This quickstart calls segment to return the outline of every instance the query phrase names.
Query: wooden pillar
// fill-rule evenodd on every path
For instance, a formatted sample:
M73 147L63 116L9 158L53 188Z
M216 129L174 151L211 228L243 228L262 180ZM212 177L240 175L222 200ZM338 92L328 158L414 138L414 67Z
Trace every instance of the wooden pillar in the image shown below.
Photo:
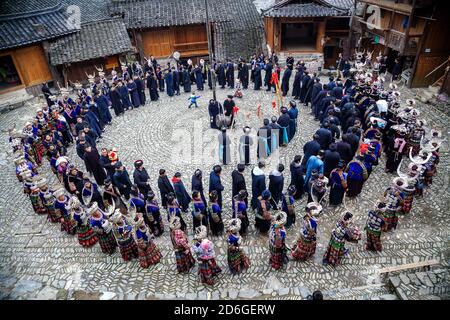
M143 64L145 55L143 47L142 34L140 29L137 33L136 30L134 33L136 42L136 46L138 50L139 54L139 59L141 64Z
M323 53L323 46L322 41L325 37L326 21L320 21L318 26L316 42L316 51Z
M273 18L273 26L274 32L273 30L274 36L274 51L278 54L281 50L281 27L280 20L277 18Z
M49 56L49 43L48 41L44 41L43 40L42 45L44 51L44 55L49 67L52 77L55 82L60 82L61 84L62 78L60 73L59 73L54 65L52 65Z
M267 44L269 45L272 51L275 49L274 46L274 18L270 17L266 17L265 20L265 31Z

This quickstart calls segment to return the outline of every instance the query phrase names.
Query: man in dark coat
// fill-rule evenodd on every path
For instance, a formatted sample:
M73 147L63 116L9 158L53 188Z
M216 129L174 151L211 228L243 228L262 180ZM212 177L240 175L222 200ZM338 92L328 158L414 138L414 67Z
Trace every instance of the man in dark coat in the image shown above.
M304 154L301 165L302 167L302 172L306 173L306 164L310 157L314 155L315 156L316 156L321 148L319 141L319 136L316 134L313 135L313 140L310 141L306 143L303 147L303 152Z
M225 68L224 64L223 64L219 62L218 65L217 74L218 82L222 89L224 89L226 84L226 81Z
M289 91L289 82L292 72L293 71L289 68L287 68L284 72L282 80L281 88L282 90L282 95L285 96L286 96L288 91Z
M352 130L351 132L346 134L346 141L350 144L351 148L351 152L352 156L353 157L358 149L359 149L360 137ZM358 128L354 128L354 131L358 131Z
M311 94L310 101L313 109L314 103L312 102L314 102L316 98L320 91L322 91L323 88L321 83L320 82L320 78L318 77L314 79L314 82L311 90Z
M109 110L109 102L107 98L99 92L98 91L95 97L94 96L94 101L97 105L99 112L100 119L103 124L110 124L112 120L112 118L111 114Z
M196 65L194 70L195 76L195 80L197 88L197 90L203 91L204 90L204 86L203 77L202 69L201 67Z
M340 154L340 158L347 164L351 161L356 151L352 153L352 148L350 143L348 141L348 136L349 135L345 134L342 137L342 141L336 143L336 151ZM359 139L358 141L357 139L358 143L359 145Z
M86 143L84 146L84 162L86 166L86 169L94 175L95 181L96 181L98 185L102 186L105 180L106 176L105 170L103 168L100 163L100 156L98 153L97 149Z
M141 106L144 106L146 101L145 88L143 80L142 81L141 77L135 77L135 79L134 81L136 85L140 100Z
M172 72L169 70L165 75L164 79L166 84L166 89L168 96L172 97L174 94L174 81Z
M131 77L128 81L127 88L128 88L130 97L134 108L138 108L141 104L138 89L136 84Z
M186 69L188 68L183 68L183 82L184 92L186 93L191 92L191 82L188 70Z
M162 207L163 206L166 210L167 206L167 195L170 193L175 193L174 189L167 176L166 173L165 169L159 169L158 187L160 191Z
M262 86L262 82L261 69L258 63L257 62L253 71L254 81L254 90L260 90L261 86Z
M323 160L324 164L324 175L328 178L332 170L336 168L340 160L340 155L337 151L337 147L335 143L332 143L329 148L329 150L326 150L324 156Z
M328 88L327 85L323 85L323 86L322 90L319 91L316 96L312 102L313 110L315 116L315 120L319 120L320 113L321 109L320 110L321 106L322 100L326 97L328 92Z
M300 98L301 88L301 82L303 75L300 71L297 70L297 72L295 74L293 85L292 96L295 98L293 99L298 99Z
M296 188L296 192L294 195L294 199L298 200L299 199L300 199L304 192L304 181L302 169L301 165L302 159L301 155L296 155L293 161L290 165L291 179L290 185L294 185Z
M265 69L264 85L267 86L266 92L267 91L271 91L272 86L271 81L272 73L273 69L273 65L271 61L272 60L268 60L266 64Z
M175 95L180 95L180 77L179 73L174 66L173 68L172 66L173 83L173 87Z
M110 97L112 106L114 110L115 115L118 116L124 112L124 108L122 102L120 94L114 85L110 92Z
M291 135L290 132L289 128L290 122L290 117L288 113L288 109L285 106L281 107L281 114L278 119L277 123L281 128L279 137L279 141L280 145L287 145L287 144L290 140Z
M122 195L128 200L130 199L130 195L132 184L127 171L120 161L118 161L115 165L116 172L114 173L113 178L113 182L114 186L118 189L121 195Z
M108 177L112 180L112 178L115 172L115 168L108 156L108 151L106 148L102 148L101 151L99 162L101 166L105 169L106 172Z
M252 171L252 196L251 203L252 207L255 211L258 205L258 198L266 188L265 175L263 169L265 167L265 163L263 161L259 161L257 168L256 166Z
M249 69L247 64L245 60L242 61L242 66L240 72L239 78L242 84L243 89L247 89L248 88L249 80Z
M89 144L85 144L84 149L84 160L87 167L89 167L89 171L93 174L96 181L98 185L103 185L106 178L106 174L104 169L103 168L100 163L100 156L97 150L90 145Z
M208 111L209 111L210 121L210 127L213 129L221 129L217 127L216 120L217 115L219 115L220 111L220 107L218 102L213 99L212 98L209 102Z
M234 106L235 108L235 103L232 95L228 95L226 100L225 100L223 104L224 112L225 116L230 117L231 117L230 126L232 125L234 117L233 110Z
M137 160L134 162L135 170L133 173L133 177L134 183L138 187L139 191L144 197L144 199L146 199L150 191L152 191L150 184L150 178L146 170L143 166L143 161L141 160Z
M202 179L202 171L199 169L197 169L194 173L192 177L191 184L192 192L197 191L200 193L202 201L204 202L205 206L206 206L208 202L207 201L204 194L204 189Z
M283 177L284 166L283 164L279 164L277 168L277 169L272 170L269 175L269 191L271 192L273 200L278 204L281 201L284 184L284 175Z
M229 59L228 62L226 65L226 80L229 88L234 89L234 65Z
M305 71L304 75L301 81L301 88L300 97L300 101L304 103L306 100L307 93L309 89L308 85L310 81L311 78L308 71Z
M318 141L322 150L327 150L332 141L332 135L331 131L327 128L323 126L317 130L315 134L317 134L319 138L318 137Z
M177 171L172 179L173 188L175 192L176 197L181 209L183 212L187 212L189 205L192 200L192 199L186 190L186 189L181 179L181 173Z
M263 126L258 130L257 137L258 135L257 155L258 159L265 159L270 156L271 150L271 137L272 133L269 119L264 119L263 122Z
M219 148L219 159L222 164L227 165L231 160L231 149L230 151L231 140L229 136L227 134L227 129L224 127L222 127L221 132L218 136Z
M221 209L222 207L223 209L222 202L222 192L224 189L224 187L221 182L221 177L220 177L222 170L221 166L216 164L210 174L209 187L209 192L213 191L214 190L217 192L218 196L218 203Z
M51 95L52 97L52 94L47 84L48 83L43 83L41 89L41 90L45 97L47 104L49 108L53 105L53 103L50 98Z
M237 165L237 169L233 170L232 175L231 173L232 181L232 197L234 197L239 194L240 191L243 190L247 191L246 186L245 178L244 175L245 165L241 163Z

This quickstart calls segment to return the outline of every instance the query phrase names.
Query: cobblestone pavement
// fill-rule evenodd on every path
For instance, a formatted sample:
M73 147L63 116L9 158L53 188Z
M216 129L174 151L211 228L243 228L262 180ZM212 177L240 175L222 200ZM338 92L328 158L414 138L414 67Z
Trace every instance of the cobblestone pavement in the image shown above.
M423 198L414 200L412 213L401 218L398 230L383 235L383 252L378 254L365 252L362 241L358 244L349 244L350 253L339 267L322 266L321 259L329 239L331 229L344 207L326 208L319 221L317 251L314 258L307 262L290 262L285 270L273 271L269 265L268 238L256 234L253 225L243 245L253 264L248 271L233 277L227 269L225 237L214 239L219 265L224 268L215 286L205 287L199 283L196 268L186 275L177 275L174 256L167 232L155 241L164 254L161 263L148 269L140 268L138 261L125 263L117 252L112 257L102 254L98 245L89 249L81 248L76 239L60 232L59 226L48 223L45 218L33 214L29 199L23 194L15 175L6 133L0 132L0 280L0 298L21 299L37 298L44 299L167 299L174 298L197 299L228 299L243 298L300 299L316 289L322 289L326 298L363 299L384 295L387 300L392 296L376 277L378 268L436 258L447 268L449 263L450 205L448 144L444 143L441 149L441 161L432 187L426 191ZM178 142L175 129L186 130L185 135L200 129L204 134L209 129L207 106L212 93L207 89L199 95L199 109L187 109L188 95L183 93L170 99L164 92L159 102L148 102L146 106L131 111L113 120L97 147L118 147L120 158L131 174L134 160L141 158L151 177L153 189L157 189L156 181L158 170L163 166L171 176L176 170L182 173L186 187L190 191L190 178L196 168L204 170L204 184L207 189L209 172L212 167L211 154L206 153L209 164L202 164L198 154L193 153L193 163L187 163L173 151L171 144ZM382 159L365 185L362 193L356 200L348 201L347 205L354 213L356 222L362 229L368 211L394 176L384 173L384 159ZM250 89L244 92L244 98L235 100L240 109L236 130L239 134L244 124L258 127L261 120L256 117L257 104L261 103L265 116L269 113L274 94ZM318 125L305 107L300 106L297 135L289 145L281 150L280 161L288 165L296 153L301 155L303 144L310 140ZM429 125L442 130L447 137L450 118L431 106L419 103L418 107ZM0 116L0 128L5 129L16 122L21 126L34 110L21 108ZM230 164L223 168L225 218L230 217L231 172L236 165ZM297 226L288 231L288 244L294 242L298 232ZM232 90L218 89L218 100L223 101ZM70 159L83 167L72 146L69 151ZM302 199L297 205L298 217L303 213L306 199ZM46 163L40 171L46 171L51 181L56 182ZM246 171L247 186L251 186L250 167ZM403 98L412 96L414 92L404 89ZM201 142L194 140L197 150L202 146ZM287 184L290 178L287 168L285 175ZM274 159L269 167L277 164L279 160ZM208 141L203 141L203 147L207 150ZM184 143L182 147L189 148L190 143ZM192 237L191 226L188 233Z

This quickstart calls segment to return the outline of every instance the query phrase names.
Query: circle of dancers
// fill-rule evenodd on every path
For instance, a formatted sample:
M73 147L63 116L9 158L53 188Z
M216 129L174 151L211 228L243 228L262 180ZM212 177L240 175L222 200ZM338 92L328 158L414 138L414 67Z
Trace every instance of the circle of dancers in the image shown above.
M251 264L243 243L252 220L257 230L269 238L270 266L276 270L283 268L289 260L306 261L315 254L317 233L320 217L327 206L344 205L345 209L331 232L322 263L337 266L349 251L345 246L346 242L359 242L363 235L353 219L354 214L346 206L346 199L358 196L384 152L386 159L386 172L398 175L384 191L367 215L365 250L382 251L381 235L398 227L399 217L410 213L415 198L424 196L424 190L431 185L439 162L439 149L443 140L441 132L427 127L412 99L401 100L401 94L393 82L385 89L385 80L376 61L371 64L371 56L357 52L352 60L341 64L344 79L330 77L329 84L322 84L314 73L311 78L304 62L288 57L281 87L284 97L289 92L289 78L294 68L296 73L289 109L282 106L280 118L264 119L258 134L258 163L252 170L252 188L250 201L243 173L250 162L250 147L253 143L247 126L240 140L240 162L232 174L232 217L224 221L222 215L222 166L217 164L210 172L208 200L205 195L202 170L197 169L192 177L192 194L187 193L179 171L169 180L166 170L160 168L158 182L161 204L157 200L142 160L134 161L133 183L115 148L97 150L96 143L112 120L110 109L118 116L127 110L145 105L145 85L149 90L151 101L157 100L166 83L167 95L179 94L179 85L183 84L187 93L194 81L201 92L206 78L211 85L211 72L215 72L220 86L234 88L234 64L230 61L224 64L214 62L211 68L202 60L199 65L167 66L164 72L152 56L144 66L123 64L121 77L113 70L109 80L101 68L97 69L99 77L88 75L88 88L75 82L76 98L70 97L68 87L61 87L59 98L43 88L48 103L39 107L35 117L19 130L14 127L9 131L17 177L37 214L46 216L51 223L60 224L62 232L77 236L79 244L86 248L99 244L102 252L109 255L119 251L124 261L138 259L142 269L158 263L164 254L153 241L166 231L163 220L167 220L178 273L190 272L197 260L200 280L211 286L222 269L217 263L212 237L220 237L226 231L228 268L233 275L249 268ZM236 94L227 98L223 105L224 115L215 111L220 105L215 100L210 101L209 111L212 127L222 130L224 125L231 127L236 110L233 98L243 96L241 88L248 89L248 72L258 91L262 84L261 69L266 71L264 82L269 92L277 86L281 74L274 54L269 57L252 57L250 69L244 60L239 61ZM269 174L269 186L266 188L265 161L276 148L287 145L296 134L298 113L296 99L311 109L311 114L321 123L312 140L303 145L303 156L297 154L290 165L291 181L284 192L284 165L280 164ZM66 157L68 147L73 143L88 172L83 172ZM59 183L52 187L41 172L45 157ZM298 239L290 247L286 242L287 231L294 227L299 228ZM189 241L186 220L189 212L192 217L194 240ZM304 195L307 199L304 213L299 213L296 207ZM194 92L187 100L197 108L197 97ZM222 164L228 164L225 154L221 158ZM404 172L402 162L410 160ZM254 220L249 217L249 212L254 212Z

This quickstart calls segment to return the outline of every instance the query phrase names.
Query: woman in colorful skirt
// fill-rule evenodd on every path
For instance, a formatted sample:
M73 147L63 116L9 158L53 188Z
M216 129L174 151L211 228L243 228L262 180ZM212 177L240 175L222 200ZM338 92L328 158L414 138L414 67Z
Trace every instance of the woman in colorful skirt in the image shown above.
M31 191L29 196L30 198L33 209L37 214L46 214L47 212L46 208L43 203L40 196L40 192L39 188L36 184L35 180L35 184L32 185L30 189Z
M367 237L365 247L366 250L371 251L382 252L381 236L382 228L385 222L382 216L379 211L375 210L371 210L368 214L368 219L367 219L365 228Z
M403 187L402 192L404 194L404 198L402 210L403 214L407 214L411 211L415 193L416 195L416 190L418 182L418 176L419 172L418 167L419 166L415 165L410 168L409 169L408 175L406 178L407 186Z
M313 202L306 205L306 213L302 221L302 225L300 231L300 235L297 241L296 245L293 246L292 257L294 260L305 261L313 255L315 254L316 248L317 221L314 216L318 214L322 211L322 207L318 204Z
M48 191L43 194L43 202L47 210L48 218L48 220L52 223L62 222L62 217L60 212L55 209L56 196L55 195L56 191L52 193L51 191ZM64 193L63 189L60 190Z
M216 190L212 190L210 193L209 198L210 203L207 209L208 213L208 218L210 226L211 231L214 236L218 236L222 234L224 229L224 226L222 218L222 211L220 206L218 202L218 194Z
M345 161L339 161L337 168L331 171L330 176L329 183L331 186L329 200L330 205L338 205L342 203L344 195L347 189L347 173L344 172L345 165Z
M237 218L231 219L231 220L227 229L228 233L228 264L231 274L237 274L244 270L248 269L250 265L250 260L243 251L240 245L241 243L241 238L239 234L239 230L241 229L241 220Z
M215 258L214 246L212 242L207 239L207 227L202 225L195 229L195 242L191 249L196 253L199 265L198 272L201 278L201 282L209 285L214 285L214 277L219 274L222 270L217 264Z
M68 235L76 235L76 229L77 223L73 219L71 212L68 211L70 210L69 203L69 197L65 195L65 190L61 188L54 192L56 200L55 203L55 208L56 214L61 216L61 231L65 231Z
M98 238L96 234L90 224L88 216L85 210L81 206L81 204L77 197L73 196L72 197L69 202L69 204L73 213L73 218L77 224L76 233L77 231L78 240L81 246L86 247L90 247L94 245L98 242Z
M240 228L239 232L241 236L245 236L247 233L248 226L250 225L249 219L247 213L247 205L246 201L248 194L246 190L242 190L234 197L233 198L233 218L237 218L241 221Z
M282 199L281 208L283 212L287 213L287 221L285 226L287 230L288 229L296 222L295 207L295 202L294 195L296 194L297 190L296 186L294 185L290 185L287 190L287 193L283 193L282 195Z
M135 241L132 235L132 227L128 224L126 222L119 209L116 210L112 218L114 226L113 227L113 231L117 241L121 255L124 261L129 261L133 259L138 258L138 249Z
M389 231L393 229L395 230L398 224L399 216L399 212L403 209L404 197L403 188L407 186L406 180L400 177L398 177L393 180L393 184L385 190L384 194L384 198L385 208L381 210L384 221L385 222L382 229L383 232Z
M187 227L187 226L181 214L181 211L180 206L173 192L172 192L167 195L167 205L168 217L168 221L170 221L171 217L175 216L179 218L181 226L181 230L185 231Z
M272 213L272 224L270 228L269 235L270 263L272 268L276 270L281 269L285 263L287 265L288 259L286 253L287 248L285 244L286 236L286 232L284 226L287 220L287 214L282 211L277 210Z
M187 236L183 230L181 230L181 222L179 217L173 215L169 222L169 226L171 231L170 235L172 244L175 251L176 264L178 273L186 273L195 265L195 260L192 256L188 242Z
M147 268L151 265L157 264L160 260L162 256L160 251L152 240L152 236L150 234L149 230L145 224L144 220L142 216L140 216L136 224L137 225L136 236L138 249L139 259L140 266L143 268Z
M345 241L348 240L352 242L356 242L359 240L360 236L359 232L357 228L351 225L351 219L353 215L349 212L345 212L340 220L332 231L330 240L326 251L323 257L323 264L325 265L329 264L333 266L337 266L340 262L343 256L348 253L349 250L345 248Z
M206 209L206 205L202 200L200 192L196 190L194 190L192 194L192 199L191 210L193 218L193 228L194 232L197 227L201 225L204 225L208 227L208 219Z
M93 229L97 235L102 252L109 255L113 254L116 250L117 246L116 240L112 231L112 227L105 213L100 210L97 203L93 202L89 210L90 216L90 224Z
M164 231L164 226L160 212L160 208L156 199L154 193L151 189L147 195L144 219L145 223L146 222L154 236L158 237L162 235Z

